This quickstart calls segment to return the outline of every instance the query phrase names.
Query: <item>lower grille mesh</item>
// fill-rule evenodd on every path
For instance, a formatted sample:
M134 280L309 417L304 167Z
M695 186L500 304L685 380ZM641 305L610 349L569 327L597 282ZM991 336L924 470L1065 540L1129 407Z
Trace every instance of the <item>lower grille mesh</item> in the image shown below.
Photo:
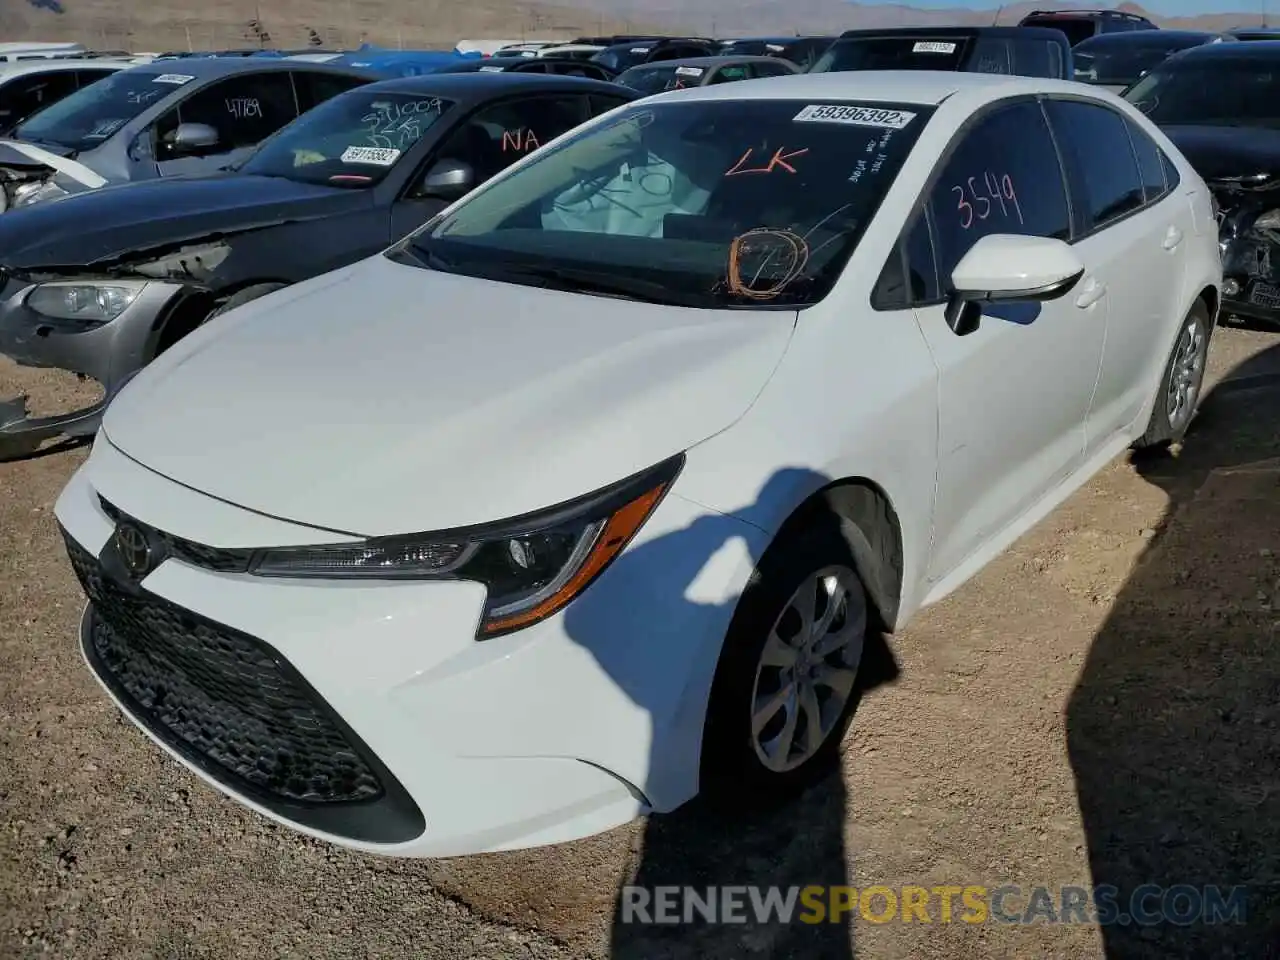
M303 682L259 640L211 623L147 591L126 589L103 575L98 561L67 535L66 542L72 565L95 611L85 649L100 674L128 703L139 720L211 774L238 788L293 803L328 804L374 801L384 794L382 783Z

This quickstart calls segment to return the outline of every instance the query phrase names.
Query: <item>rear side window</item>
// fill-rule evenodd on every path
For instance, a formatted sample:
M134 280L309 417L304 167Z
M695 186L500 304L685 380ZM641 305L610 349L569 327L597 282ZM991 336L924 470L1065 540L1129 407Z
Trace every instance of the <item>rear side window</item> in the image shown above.
M335 74L299 71L294 74L294 79L299 111L304 113L323 102L338 94L362 85L366 82L360 78Z
M1106 107L1078 101L1053 100L1045 105L1068 167L1068 178L1080 217L1077 227L1082 233L1100 227L1142 207L1145 201L1143 183L1125 119L1118 113Z
M965 70L969 72L996 74L1012 74L1012 66L1009 40L1000 38L979 37L973 45L966 63Z
M1135 124L1126 120L1126 124L1138 163L1140 177L1142 181L1146 202L1151 203L1157 200L1167 192L1163 154L1153 140Z
M1041 77L1063 79L1063 60L1059 45L1048 41L1034 40L1017 40L1012 43L1013 63L1013 73L1023 76Z
M1161 152L1160 156L1164 170L1166 186L1169 191L1172 191L1178 187L1180 183L1180 176L1176 167L1167 155Z
M991 234L1019 234L1069 240L1071 232L1066 190L1052 136L1039 105L1032 100L997 108L968 130L945 164L929 195L935 231L938 274L945 285L958 261L979 238Z

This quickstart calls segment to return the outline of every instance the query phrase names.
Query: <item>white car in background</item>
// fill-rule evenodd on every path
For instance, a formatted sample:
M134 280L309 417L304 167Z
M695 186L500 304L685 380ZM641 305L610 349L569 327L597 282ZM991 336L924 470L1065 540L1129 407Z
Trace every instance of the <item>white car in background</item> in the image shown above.
M0 137L36 112L93 83L130 66L132 62L123 58L96 58L92 59L41 59L12 63L0 63ZM0 211L6 199L0 189Z
M341 845L393 856L447 856L568 841L712 791L739 803L797 789L834 767L868 630L898 627L965 581L1121 451L1181 438L1194 413L1222 279L1208 189L1161 132L1128 104L1067 81L943 72L863 72L749 81L664 94L615 110L535 151L385 253L244 305L191 335L143 370L114 400L92 452L56 504L73 565L89 596L80 639L90 668L126 714L166 750L233 798L280 822Z

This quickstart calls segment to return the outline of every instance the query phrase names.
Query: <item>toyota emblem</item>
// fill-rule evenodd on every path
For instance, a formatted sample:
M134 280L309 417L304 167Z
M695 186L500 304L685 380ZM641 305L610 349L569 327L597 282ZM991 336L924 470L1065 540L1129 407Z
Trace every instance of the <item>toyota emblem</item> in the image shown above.
M116 550L127 571L134 577L139 578L149 571L152 559L152 548L146 535L140 528L128 523L121 523L117 526L114 536Z

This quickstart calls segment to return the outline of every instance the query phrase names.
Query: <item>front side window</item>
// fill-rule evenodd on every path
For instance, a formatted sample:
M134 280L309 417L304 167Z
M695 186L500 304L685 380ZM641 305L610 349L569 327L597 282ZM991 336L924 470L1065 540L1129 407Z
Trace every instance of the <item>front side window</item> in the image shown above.
M610 121L579 132L517 172L472 195L443 220L410 237L410 245L428 266L515 282L602 293L694 307L805 307L822 299L835 282L933 111L931 107L863 102L831 104L761 99L757 101L698 101L634 105Z
M240 75L211 84L180 103L176 109L158 122L159 146L158 159L165 159L165 136L182 123L196 123L212 127L218 133L218 150L225 151L256 145L297 117L297 112L292 81L287 71Z
M1156 68L1126 91L1124 97L1136 106L1158 125L1194 125L1280 128L1280 62L1242 58L1237 60L1218 57L1199 59L1179 57Z
M989 234L1017 234L1070 240L1071 232L1067 196L1056 149L1039 103L1027 101L998 108L968 131L945 164L931 192L930 202L937 243L938 272L944 284L949 284L952 271L977 240Z
M1083 230L1090 230L1104 225L1142 207L1145 201L1143 183L1124 118L1119 113L1099 105L1077 101L1048 101L1046 108L1066 161L1073 194L1079 201L1075 206L1087 215L1078 226Z
M940 36L935 38L912 36L885 36L881 37L849 38L836 41L815 63L810 72L816 73L873 70L928 70L955 71L961 68L969 42L968 38Z
M250 175L280 177L301 182L360 188L378 184L450 107L452 102L419 94L354 90L330 99L285 128L264 143L240 169Z
M66 96L19 125L12 134L15 139L38 143L50 143L76 151L84 151L96 147L144 111L194 79L177 71L170 73L132 69L118 72Z
M587 112L586 98L580 96L550 95L503 101L478 111L449 134L436 153L439 158L464 162L474 170L476 184L486 181L534 150L585 121Z

